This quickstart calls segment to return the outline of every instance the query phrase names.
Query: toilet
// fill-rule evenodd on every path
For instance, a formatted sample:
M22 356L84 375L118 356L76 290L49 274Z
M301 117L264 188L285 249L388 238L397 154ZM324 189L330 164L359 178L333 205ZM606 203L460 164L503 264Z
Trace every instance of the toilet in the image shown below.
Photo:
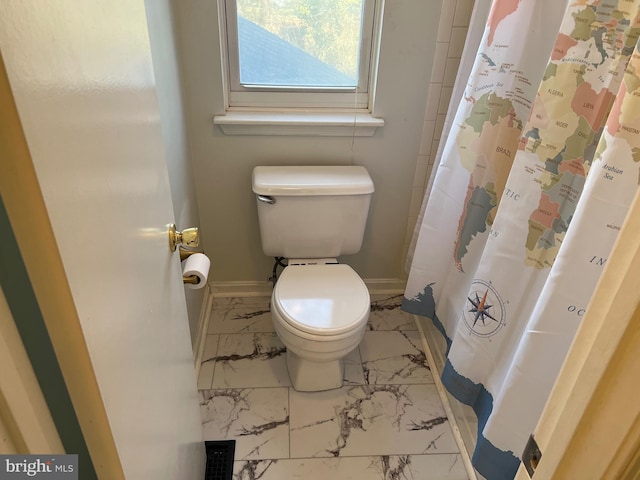
M363 338L370 310L370 297L367 287L357 273L348 265L337 262L339 256L357 253L362 245L371 196L374 191L374 185L366 169L360 166L261 166L254 169L252 175L252 189L256 196L261 240L264 253L269 256L287 258L287 264L275 284L271 299L271 311L276 333L286 347L287 368L294 389L307 392L327 390L341 387L343 382L343 358L356 348Z

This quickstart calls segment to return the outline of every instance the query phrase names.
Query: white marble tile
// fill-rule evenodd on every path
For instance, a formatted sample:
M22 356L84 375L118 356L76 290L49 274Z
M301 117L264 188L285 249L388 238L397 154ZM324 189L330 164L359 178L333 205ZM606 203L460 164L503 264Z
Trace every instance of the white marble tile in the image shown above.
M380 462L378 458L360 457L352 457L348 458L316 458L238 462L234 462L234 480L291 480L295 479L316 480L338 479L343 480L356 480L382 478L377 476Z
M396 295L371 295L371 309L367 329L370 330L416 330L417 328L412 315L401 310L401 306L403 295L399 294Z
M214 297L212 308L220 308L225 309L238 307L239 308L254 306L261 306L268 305L270 300L270 295L261 295L257 296L249 296L227 297Z
M434 454L430 455L415 455L387 456L381 457L381 479L388 480L468 480L468 476L461 458L459 454Z
M236 297L232 298L227 298L215 299L210 316L208 329L208 333L212 334L217 333L223 333L274 332L274 328L269 307L270 301L270 297Z
M203 434L205 440L217 440L236 439L235 459L268 459L287 458L289 454L289 441L288 388L261 388L257 389L228 389L200 391L201 414L203 421Z
M421 455L370 457L318 458L279 460L270 460L238 461L234 463L234 480L289 480L293 479L316 480L338 479L345 480L462 480L468 479L458 455Z
M197 384L198 390L210 389L212 382L215 363L215 358L217 351L219 335L206 335L203 353Z
M359 348L357 348L349 353L344 359L344 381L343 385L364 385L365 383L364 375L360 355Z
M447 420L425 360L413 317L400 309L402 295L372 295L372 312L363 343L345 358L344 388L324 392L302 393L290 388L284 346L273 332L268 297L216 298L198 381L205 440L236 439L234 480L319 479L337 478L344 480L463 480L467 477Z
M352 386L324 392L303 393L290 390L290 458L296 458L377 455L392 455L434 453L457 453L458 450L435 386L431 385L373 385L369 386Z
M263 387L290 386L290 381L286 365L286 349L275 333L257 333L253 334L242 334L220 335L220 339L217 354L214 358L215 367L212 384L212 388L240 388Z
M422 349L419 332L415 331L367 331L359 347L361 356L365 379L368 384L421 384L434 382L424 353Z

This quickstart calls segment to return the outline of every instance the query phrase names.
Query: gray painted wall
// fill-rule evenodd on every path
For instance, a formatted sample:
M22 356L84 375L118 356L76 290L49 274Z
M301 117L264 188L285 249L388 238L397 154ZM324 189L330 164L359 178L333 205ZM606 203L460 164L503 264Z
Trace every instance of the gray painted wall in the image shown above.
M183 74L187 125L204 248L212 261L210 280L217 282L266 280L271 271L273 260L263 255L260 244L255 201L250 184L251 169L258 165L358 164L367 167L377 189L372 200L365 240L360 253L340 260L353 266L363 278L404 278L402 259L409 207L424 118L426 97L432 66L442 0L386 0L375 113L385 119L385 126L372 137L292 137L226 136L212 124L212 115L224 113L224 107L217 8L214 1L183 0L175 4L179 55Z
M165 147L175 219L178 229L186 228L200 225L198 209L194 187L193 174L189 153L187 133L176 42L176 38L170 0L147 0L145 4L157 89L161 118L162 130ZM203 300L204 289L185 289L192 344L194 344Z

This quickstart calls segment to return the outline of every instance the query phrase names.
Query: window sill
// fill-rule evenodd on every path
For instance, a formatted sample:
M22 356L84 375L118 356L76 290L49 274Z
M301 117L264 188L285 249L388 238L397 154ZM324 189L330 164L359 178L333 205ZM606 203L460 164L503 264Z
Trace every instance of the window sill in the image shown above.
M367 113L351 113L345 112L329 113L307 112L248 112L232 111L224 115L214 116L213 122L220 127L223 133L227 135L264 135L275 136L279 135L300 136L373 136L376 130L384 126L384 119L376 118Z

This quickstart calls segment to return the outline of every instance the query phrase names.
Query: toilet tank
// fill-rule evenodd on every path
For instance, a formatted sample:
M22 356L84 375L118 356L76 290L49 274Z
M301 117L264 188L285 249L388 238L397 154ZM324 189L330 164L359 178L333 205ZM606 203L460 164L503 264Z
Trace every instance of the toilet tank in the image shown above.
M357 253L361 248L368 213L371 195L374 191L374 185L366 169L360 166L261 166L254 169L252 175L252 188L256 196L261 240L264 253L269 256L291 258L330 258Z

